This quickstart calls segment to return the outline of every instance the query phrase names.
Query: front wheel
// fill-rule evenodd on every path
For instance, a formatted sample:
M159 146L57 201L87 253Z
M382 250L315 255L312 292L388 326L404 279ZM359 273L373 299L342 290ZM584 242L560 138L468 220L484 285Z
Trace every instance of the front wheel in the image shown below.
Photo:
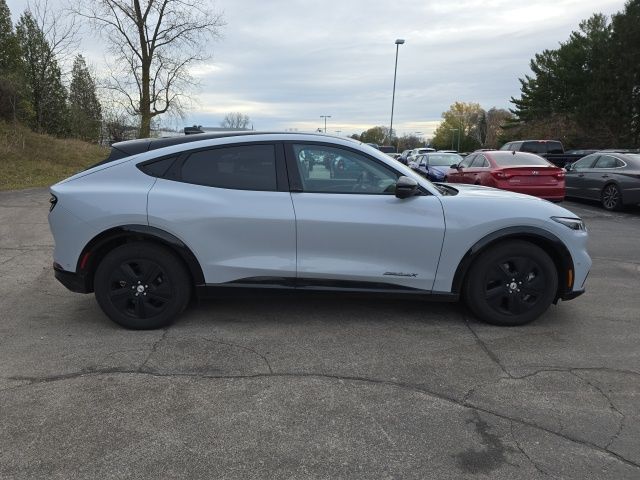
M512 326L523 325L536 319L548 308L555 298L558 286L558 274L554 263L547 253L536 245L525 241L515 240L501 243L484 252L472 265L466 280L463 294L469 308L480 319L491 324L503 326Z
M122 245L109 252L99 264L94 278L95 296L101 308L110 319L124 327L134 329L151 329L160 328L171 323L186 306L190 297L191 287L189 277L181 261L168 249L151 243L136 242Z
M620 210L622 207L622 195L617 185L613 184L607 184L603 189L601 193L601 202L603 207L607 210L611 211Z

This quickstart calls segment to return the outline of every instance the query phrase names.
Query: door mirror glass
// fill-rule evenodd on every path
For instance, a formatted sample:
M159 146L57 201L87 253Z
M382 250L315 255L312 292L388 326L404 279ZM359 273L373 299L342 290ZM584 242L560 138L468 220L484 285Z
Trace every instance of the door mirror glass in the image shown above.
M404 176L400 176L396 184L395 189L395 193L396 197L402 199L410 197L415 195L417 191L418 187L418 183L414 179Z

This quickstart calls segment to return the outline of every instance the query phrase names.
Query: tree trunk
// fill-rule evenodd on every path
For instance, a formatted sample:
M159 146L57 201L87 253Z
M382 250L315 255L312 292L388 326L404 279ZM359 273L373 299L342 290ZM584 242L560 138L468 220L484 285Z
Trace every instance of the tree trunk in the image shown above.
M150 138L151 122L150 81L150 62L146 59L146 55L143 56L142 76L140 102L140 125L139 138Z

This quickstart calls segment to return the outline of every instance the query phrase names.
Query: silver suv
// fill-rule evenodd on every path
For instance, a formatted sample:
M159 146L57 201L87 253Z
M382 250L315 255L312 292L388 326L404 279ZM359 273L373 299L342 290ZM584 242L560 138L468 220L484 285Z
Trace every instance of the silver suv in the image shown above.
M168 324L185 308L192 296L241 288L273 288L388 293L450 301L463 298L477 318L499 325L520 325L535 319L559 299L569 300L582 293L591 262L586 250L587 235L583 222L570 211L538 198L477 186L433 184L376 149L349 139L310 134L245 132L228 134L202 134L170 139L132 141L115 144L108 159L51 187L50 225L55 239L54 266L56 277L73 292L94 293L106 316L123 326L138 329L157 328ZM343 158L350 175L333 176L323 159Z

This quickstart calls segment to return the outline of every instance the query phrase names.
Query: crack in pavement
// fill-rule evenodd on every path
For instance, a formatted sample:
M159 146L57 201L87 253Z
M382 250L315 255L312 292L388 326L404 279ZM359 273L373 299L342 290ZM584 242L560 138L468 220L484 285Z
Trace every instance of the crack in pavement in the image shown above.
M237 344L214 339L206 338L201 338L202 340L217 344L224 345L241 349L252 353L261 358L265 363L270 374L273 374L274 372L266 356L253 349L252 348Z
M607 367L579 367L557 366L543 366L543 367L533 372L520 376L516 375L512 375L512 379L523 379L535 376L541 373L556 372L566 372L568 373L574 371L596 371L612 373L626 374L640 377L640 373L633 370L622 369L618 369Z
M514 432L514 421L510 419L510 430L511 436L517 448L522 454L533 466L536 470L548 477L557 478L556 476L548 472L538 465L526 452L518 441Z
M469 322L467 315L462 313L463 318L466 325L469 330L472 334L476 341L476 342L487 355L509 378L513 378L513 376L502 363L498 356L492 351L478 335L476 331L472 328Z
M112 368L110 369L96 370L41 377L15 376L4 378L8 380L28 381L29 383L12 387L2 390L2 392L17 390L40 384L92 376L111 375L147 375L160 378L188 378L230 380L237 380L271 378L321 378L349 382L360 382L375 385L382 385L401 389L429 396L451 404L492 415L506 421L510 421L536 429L599 452L640 471L640 464L628 459L617 453L585 440L578 439L524 419L512 417L505 414L485 407L474 405L468 402L464 403L459 399L418 386L406 383L358 376L342 376L323 373L303 372L292 372L266 373L239 375L209 375L201 373L167 372L151 371L147 369L143 372L139 369L131 370ZM156 345L163 339L161 338Z
M624 427L624 423L626 419L626 415L618 409L607 393L597 385L585 378L581 376L574 371L569 371L572 375L589 385L597 391L606 399L609 404L609 408L615 412L619 417L619 423L617 431L614 433L608 442L604 447L607 451L611 445L618 437L622 431Z
M138 372L142 373L147 371L146 366L152 356L156 351L161 342L163 342L166 338L170 328L170 326L168 326L163 329L163 332L159 339L154 342L150 351L146 358L143 362L138 368Z

